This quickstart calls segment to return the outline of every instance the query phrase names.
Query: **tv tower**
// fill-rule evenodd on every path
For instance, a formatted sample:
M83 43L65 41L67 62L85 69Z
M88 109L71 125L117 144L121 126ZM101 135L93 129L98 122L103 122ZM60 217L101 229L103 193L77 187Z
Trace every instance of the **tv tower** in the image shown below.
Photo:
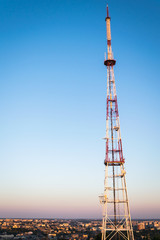
M134 240L133 230L132 225L129 206L128 196L127 192L126 179L125 177L126 173L124 166L125 160L123 156L122 142L121 138L119 116L117 99L115 82L114 71L114 66L116 62L113 56L111 44L111 33L109 12L107 4L107 16L105 20L106 21L107 37L107 51L108 53L107 60L105 56L104 64L107 68L107 89L106 130L106 134L105 138L106 142L106 152L104 164L105 164L105 173L104 190L104 194L99 197L100 201L103 206L102 236L102 240L111 239L116 239L118 240L123 239L130 240Z

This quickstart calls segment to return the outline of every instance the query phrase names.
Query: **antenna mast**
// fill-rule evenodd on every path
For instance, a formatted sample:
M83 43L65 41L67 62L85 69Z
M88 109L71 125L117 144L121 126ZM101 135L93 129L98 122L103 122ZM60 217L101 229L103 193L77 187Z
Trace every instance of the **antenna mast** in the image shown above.
M134 240L133 230L132 225L129 207L129 204L125 177L126 173L124 166L125 160L123 156L122 142L121 138L119 116L117 98L115 82L114 71L114 65L116 64L116 60L114 60L112 51L111 42L111 32L110 19L108 5L107 6L107 16L105 20L106 21L107 39L107 59L105 59L104 64L107 68L107 98L106 121L106 134L105 138L106 142L106 152L104 164L105 164L105 173L104 190L104 194L100 197L100 201L103 206L102 236L102 240L110 239L117 239Z

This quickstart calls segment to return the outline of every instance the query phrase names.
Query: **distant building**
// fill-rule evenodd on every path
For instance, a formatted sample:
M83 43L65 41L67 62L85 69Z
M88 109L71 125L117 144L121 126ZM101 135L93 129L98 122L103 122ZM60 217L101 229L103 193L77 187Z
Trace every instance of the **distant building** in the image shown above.
M0 235L0 239L5 239L3 240L8 239L13 239L14 237L14 235L12 234L8 235Z
M138 230L141 230L145 229L145 223L144 222L140 222L140 224L139 222L137 226Z

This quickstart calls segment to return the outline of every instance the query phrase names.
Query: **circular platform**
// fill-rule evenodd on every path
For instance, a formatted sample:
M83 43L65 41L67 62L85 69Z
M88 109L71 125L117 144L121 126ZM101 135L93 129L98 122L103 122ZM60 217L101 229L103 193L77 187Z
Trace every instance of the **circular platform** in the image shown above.
M116 64L116 60L112 59L108 59L104 61L104 65L109 66L114 66Z

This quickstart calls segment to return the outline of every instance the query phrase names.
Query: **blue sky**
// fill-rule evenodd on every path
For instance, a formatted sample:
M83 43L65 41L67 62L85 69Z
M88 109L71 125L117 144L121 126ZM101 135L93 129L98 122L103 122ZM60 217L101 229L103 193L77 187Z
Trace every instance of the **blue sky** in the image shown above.
M1 196L0 203L1 217L101 217L101 207L97 196L103 193L105 144L102 139L105 133L106 70L103 64L104 56L106 49L106 30L105 26L106 6L107 2L100 0L33 0L0 0L0 34L1 38L0 51L0 153L1 168L0 181ZM126 161L127 181L132 218L155 218L160 217L159 171L160 167L159 148L160 90L159 71L159 60L160 50L159 46L160 34L159 26L160 22L160 2L155 0L115 1L108 1L111 18L112 44L114 56L117 61L115 72L123 146Z

